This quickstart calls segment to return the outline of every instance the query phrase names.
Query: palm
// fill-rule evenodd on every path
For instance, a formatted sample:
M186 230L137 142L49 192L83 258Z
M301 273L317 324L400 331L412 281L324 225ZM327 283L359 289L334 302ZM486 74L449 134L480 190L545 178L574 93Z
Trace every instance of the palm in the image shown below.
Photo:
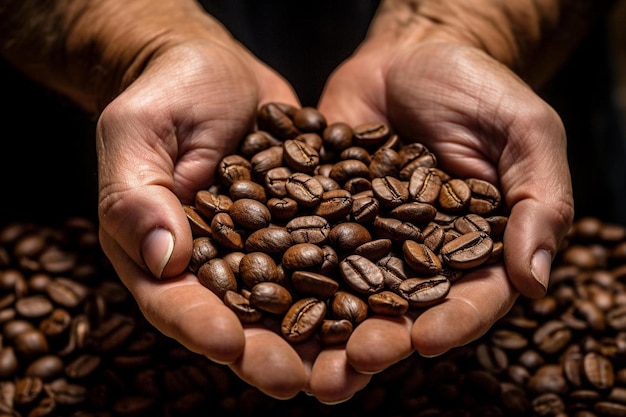
M332 120L344 120L354 125L375 120L387 121L405 140L422 142L437 156L439 167L458 178L479 177L499 185L503 192L504 200L511 213L505 237L505 265L486 268L470 274L455 284L445 302L431 308L416 318L411 329L402 322L391 323L385 319L368 320L356 329L346 348L348 360L356 369L371 372L382 370L414 350L426 355L436 355L475 339L486 332L493 323L510 309L519 291L531 296L539 296L542 290L529 273L530 258L538 245L554 252L559 238L564 236L571 221L571 194L563 128L556 113L509 70L477 50L441 43L425 44L380 54L372 54L365 48L339 68L329 80L319 107Z

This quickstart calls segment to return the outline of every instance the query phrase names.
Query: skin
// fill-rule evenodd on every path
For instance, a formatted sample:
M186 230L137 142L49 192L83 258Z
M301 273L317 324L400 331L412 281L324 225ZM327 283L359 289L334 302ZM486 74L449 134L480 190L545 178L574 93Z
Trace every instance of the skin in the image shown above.
M345 347L322 348L311 341L292 346L268 327L243 326L224 304L185 270L191 255L191 231L180 202L192 203L195 192L211 185L219 158L235 151L238 142L253 126L256 109L269 101L299 105L295 92L282 77L251 54L191 0L134 1L104 0L97 2L59 0L47 7L30 0L0 6L0 46L3 57L34 79L67 96L98 117L96 132L99 180L99 216L101 244L123 283L128 287L149 322L191 350L230 367L239 377L275 398L288 399L304 391L326 403L344 402L367 384L372 376L414 352L431 357L476 339L509 310L518 295L541 297L548 283L550 261L574 218L564 127L555 111L538 97L525 80L543 80L551 68L533 66L566 15L568 2L520 0L506 3L491 0L455 1L384 0L364 43L331 75L318 107L330 121L344 121L353 125L374 120L388 122L402 137L419 139L438 156L441 168L459 177L480 177L498 184L511 213L505 237L505 264L475 271L454 285L447 300L416 317L389 319L374 317L359 325ZM571 48L561 47L550 62L557 62ZM38 56L25 55L24 51L40 51Z

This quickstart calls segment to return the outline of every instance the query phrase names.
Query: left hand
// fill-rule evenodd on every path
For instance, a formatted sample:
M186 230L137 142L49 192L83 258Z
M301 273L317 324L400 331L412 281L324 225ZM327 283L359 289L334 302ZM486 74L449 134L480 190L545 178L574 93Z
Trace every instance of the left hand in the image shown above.
M318 107L330 121L343 121L353 125L373 121L387 122L403 139L423 142L437 157L440 168L457 178L478 177L498 185L510 213L504 240L504 264L477 269L454 284L445 301L428 309L417 317L397 319L370 318L358 326L347 344L343 363L325 363L318 357L317 368L355 369L368 374L379 372L415 351L424 356L435 356L479 338L512 307L519 293L531 297L543 296L547 288L551 261L572 222L573 206L571 183L567 161L565 131L558 114L509 69L478 49L454 43L440 41L386 48L363 47L330 77ZM325 376L314 368L310 383L322 399Z

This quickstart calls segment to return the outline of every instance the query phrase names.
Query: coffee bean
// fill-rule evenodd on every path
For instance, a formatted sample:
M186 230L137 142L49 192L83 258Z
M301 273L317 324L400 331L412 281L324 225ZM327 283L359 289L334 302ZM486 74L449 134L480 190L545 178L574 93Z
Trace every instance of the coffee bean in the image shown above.
M359 293L364 294L370 294L378 292L382 290L384 286L384 277L382 272L378 266L368 259L358 255L350 255L340 262L339 266L341 275L345 282L352 288Z
M353 330L353 325L351 321L344 319L335 320L331 319L328 319L323 321L318 331L319 338L321 343L326 346L340 345L347 342Z
M198 269L197 274L198 280L202 285L210 290L221 299L222 299L227 291L237 291L237 281L234 273L226 261L221 258L215 258L206 262Z
M251 288L249 299L250 305L255 308L260 310L279 315L286 313L293 303L292 297L288 290L281 285L274 282L259 282Z
M399 284L398 289L399 294L409 301L410 306L422 307L433 304L440 301L447 296L450 289L450 280L446 277L441 275L437 275L432 277L422 278L411 277L404 280Z
M464 234L452 240L444 245L441 250L442 259L448 265L454 268L463 269L477 267L487 260L493 249L493 240L486 233L477 231Z
M296 301L285 314L281 326L281 333L289 342L300 342L307 339L316 332L321 325L326 314L326 303L313 297L307 297Z
M368 298L368 305L375 314L390 316L397 316L405 314L408 311L409 305L408 301L392 291L384 291L370 295Z

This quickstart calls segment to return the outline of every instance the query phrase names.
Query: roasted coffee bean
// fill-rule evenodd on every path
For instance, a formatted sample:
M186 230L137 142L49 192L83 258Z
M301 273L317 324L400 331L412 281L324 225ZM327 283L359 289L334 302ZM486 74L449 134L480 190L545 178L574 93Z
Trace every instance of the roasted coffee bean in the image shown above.
M283 145L273 146L257 153L250 160L252 168L252 178L264 178L268 171L282 166L283 156L283 148Z
M329 245L324 245L321 247L323 254L323 260L321 264L318 268L320 273L325 274L335 274L339 263L339 257L336 251Z
M22 331L13 338L13 345L17 356L27 360L31 360L45 354L50 352L49 344L44 334L38 329L33 328Z
M372 187L371 181L369 179L362 177L355 177L349 179L344 183L343 188L344 189L352 194L358 194L362 192L367 192L371 191Z
M240 261L239 268L239 276L244 285L250 289L260 282L279 282L279 276L276 263L271 256L263 252L251 252L244 255ZM236 289L230 288L227 289L235 290Z
M442 187L442 182L437 172L428 167L418 166L412 172L409 178L408 190L410 198L415 201L432 205L437 204Z
M270 195L281 198L287 196L286 184L288 179L293 173L293 171L287 167L281 166L269 170L265 173L264 180L264 186L268 191Z
M218 248L217 246L210 237L198 237L193 240L193 243L191 259L188 266L190 271L196 273L201 266L206 262L218 256Z
M329 124L323 131L322 136L324 145L336 151L341 151L352 145L353 131L351 126L343 122L337 122Z
M371 240L363 243L354 248L354 254L362 256L372 261L376 261L388 255L392 248L392 241L389 239L378 239L374 240Z
M236 180L229 188L229 195L232 200L246 199L250 199L265 203L267 199L267 195L264 186L254 181L250 180Z
M477 267L487 260L493 248L493 240L485 233L477 231L467 233L462 235L457 238L452 240L444 245L441 250L441 255L444 262L453 268L464 269Z
M215 258L206 262L198 269L197 273L198 281L205 287L222 299L227 291L237 291L237 281L234 273L226 261L221 258Z
M85 378L94 374L102 361L102 357L97 355L89 354L85 353L77 357L65 366L65 374L69 377L74 380Z
M293 199L288 197L282 198L270 198L267 204L268 208L273 219L280 221L289 220L293 219L297 215L298 211L298 205L297 201Z
M7 379L11 378L15 375L19 368L19 362L14 349L11 345L0 349L0 378Z
M325 319L322 323L318 331L319 338L321 343L326 346L340 345L341 344L346 343L353 331L353 325L351 321L344 319L335 320L331 319Z
M390 255L381 259L376 263L383 273L385 285L388 289L397 292L399 284L413 274L413 273L408 266L408 264L404 262L402 258Z
M97 352L108 352L118 348L127 342L135 329L136 323L132 318L118 314L113 314L98 326L90 332L90 338L93 345Z
M332 316L338 319L344 319L350 321L355 326L357 325L366 319L368 314L368 304L361 298L351 293L345 291L339 290L333 296L330 303L332 314Z
M310 174L312 174L315 168L319 163L319 154L317 150L303 141L299 140L286 140L283 145L283 158L288 167L295 171Z
M269 313L281 315L287 312L293 303L292 297L289 291L281 285L274 282L260 282L251 288L249 299L250 305L255 308Z
M223 194L215 194L207 190L199 190L195 196L195 207L198 213L210 222L214 215L221 212L227 212L233 200L228 196Z
M339 263L340 272L343 279L349 286L359 293L364 294L370 294L378 292L382 290L384 286L384 277L380 268L373 262L368 259L358 255L349 255Z
M438 200L439 205L446 211L456 212L464 210L469 206L471 195L471 191L468 185L464 180L458 179L452 179L442 184Z
M335 163L332 167L329 173L329 177L342 185L351 178L369 178L369 169L367 164L360 160L356 159L344 159Z
M412 223L408 222L404 222L393 218L378 216L374 219L373 225L378 237L389 239L396 243L400 243L406 240L422 241L423 239L420 228Z
M296 127L291 117L298 110L292 106L281 103L264 103L259 109L257 116L257 122L260 130L264 130L269 132L276 137L280 139L289 139L297 136L300 132Z
M187 218L190 225L191 230L194 237L211 236L212 232L211 227L204 218L200 215L195 207L187 205L182 205Z
M356 222L343 222L334 226L330 231L328 235L328 241L338 252L351 252L361 245L371 241L372 237L368 229Z
M328 176L324 174L320 174L318 169L315 176L314 174L313 177L314 178L322 184L325 193L329 191L339 190L343 189L339 183Z
M434 251L431 250L427 245L410 240L406 240L403 244L402 249L404 259L412 270L414 270L417 274L434 275L439 274L443 268L440 260Z
M355 221L362 224L368 223L375 219L378 216L380 208L380 204L378 200L372 196L372 197L365 196L358 198L353 198L352 209L351 207L350 217Z
M324 275L308 271L294 271L291 277L291 282L294 290L303 295L309 297L314 297L322 300L327 299L333 295L339 288L339 283L335 280Z
M338 158L341 160L357 160L363 163L368 166L371 162L371 156L368 150L361 146L352 146L342 151ZM368 172L367 178L369 178L369 167Z
M311 176L306 174L307 173L296 172L289 177L286 182L286 189L288 196L297 201L300 206L307 207L312 207L316 206L320 203L324 190L322 185L315 179Z
M245 247L246 252L263 252L269 254L283 254L292 244L291 234L284 227L270 226L256 230L249 235L245 242Z
M390 133L389 128L386 124L373 122L375 123L367 123L356 126L353 129L353 141L357 146L374 147L383 144L389 137Z
M330 227L330 223L323 217L315 215L305 215L294 218L286 224L286 229L290 234L293 243L302 243L323 244L327 241L331 229Z
M548 320L538 328L533 335L533 341L539 350L550 354L555 353L563 349L570 341L572 337L572 332L561 320Z
M41 378L44 382L60 375L63 371L65 366L63 360L58 355L52 354L48 354L40 357L30 363L26 368L23 375Z
M297 243L286 250L282 257L282 264L286 269L294 271L297 270L309 270L321 266L325 259L325 253L322 248L312 243Z
M327 126L326 118L319 110L313 107L303 107L294 111L293 116L293 124L300 132L322 132Z
M248 198L242 198L234 201L229 209L228 214L235 223L249 230L257 230L268 226L271 220L271 214L267 206L259 201Z
M34 296L22 297L15 302L15 308L18 314L27 319L36 319L47 315L53 310L54 306L52 302L49 298L42 295L32 295Z
M50 282L46 288L46 292L49 298L57 304L68 309L76 308L84 302L88 294L87 287L82 284L70 279L61 277L57 277Z
M263 150L264 150L272 146L280 146L281 142L270 135L269 133L258 130L250 133L245 136L240 145L239 149L243 156L249 158Z
M372 189L376 198L380 201L382 206L388 209L397 207L407 202L409 198L409 194L408 185L395 177L389 176L378 178L372 179Z
M602 390L613 387L614 382L614 370L611 361L606 357L596 352L587 352L583 358L583 370L586 380L595 388Z
M404 280L399 284L397 289L400 295L407 299L411 306L422 307L438 302L445 298L449 292L451 283L449 279L442 275L437 275L432 277L422 278L411 277Z
M345 219L349 215L352 210L353 204L352 194L346 190L340 189L334 189L336 190L324 191L319 204L315 209L314 214L322 217L330 221Z
M493 184L484 180L476 178L469 178L465 180L471 191L471 196L469 206L469 211L484 216L490 215L500 207L501 199L501 194L497 187Z
M461 216L454 220L453 226L455 230L462 234L465 234L470 232L479 231L491 235L491 227L489 222L483 217L473 213L472 213Z
M482 367L492 373L497 374L504 372L509 365L509 360L505 351L499 347L486 343L480 343L476 348L476 358Z
M384 291L370 295L368 298L368 305L375 314L390 316L397 316L405 314L408 311L409 305L408 301L392 291Z
M414 142L406 145L401 149L399 150L400 162L400 169L399 178L402 180L409 180L416 169L421 168L436 168L436 157L422 144Z
M400 158L399 154L395 149L388 147L384 147L377 150L373 155L369 164L370 178L375 178L390 177L397 178L399 174ZM398 137L394 135L394 137Z
M15 389L14 400L17 405L32 404L41 394L44 388L44 385L42 379L38 377L25 376L18 379L15 384Z
M211 219L210 230L210 236L223 247L233 250L241 250L244 246L244 238L240 232L235 227L234 221L228 213L218 213Z
M296 301L285 314L281 326L281 333L289 342L300 342L309 339L319 328L323 323L326 312L326 303L313 297L307 297Z
M407 222L413 223L417 225L425 225L429 223L434 219L437 212L436 207L431 204L416 202L407 202L395 207L390 211L391 217Z
M439 254L441 249L446 242L446 237L450 238L451 236L444 228L436 223L432 222L425 226L422 230L422 243L434 252Z
M262 312L251 305L249 299L234 291L227 291L224 296L223 300L225 305L229 307L237 316L242 323L246 323L248 324L255 323L261 320L262 316Z
M225 187L230 187L236 180L248 180L252 179L251 170L252 172L252 164L245 158L235 154L228 155L221 159L217 171L218 178Z

